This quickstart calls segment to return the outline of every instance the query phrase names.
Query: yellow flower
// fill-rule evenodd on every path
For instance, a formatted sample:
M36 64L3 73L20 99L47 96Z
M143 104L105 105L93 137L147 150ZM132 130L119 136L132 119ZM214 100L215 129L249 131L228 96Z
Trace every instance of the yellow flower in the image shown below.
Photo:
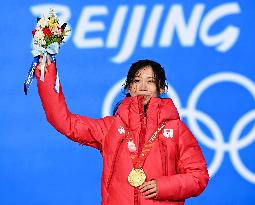
M54 27L58 27L58 21L56 17L52 16L49 17L49 23L48 21L49 28L53 29Z

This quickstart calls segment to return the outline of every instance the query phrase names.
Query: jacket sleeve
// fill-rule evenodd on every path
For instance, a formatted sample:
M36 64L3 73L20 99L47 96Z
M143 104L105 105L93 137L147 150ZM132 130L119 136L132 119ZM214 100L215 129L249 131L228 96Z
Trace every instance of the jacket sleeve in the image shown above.
M205 160L202 154L201 149L197 141L190 131L182 121L179 121L179 150L177 162L177 168L178 174L170 176L163 176L156 179L158 188L157 200L184 200L187 198L196 196L200 194L204 190L207 185L209 178Z
M62 91L62 87L60 85L59 93L54 92L54 87L56 76L56 65L53 61L47 68L48 70L45 74L44 82L40 80L40 71L36 67L36 74L38 90L41 101L48 121L53 127L66 136L70 139L83 145L86 145L94 147L102 151L102 147L104 143L104 140L110 126L113 117L107 117L99 119L93 119L88 117L82 116L69 112L68 108L65 101L64 95Z

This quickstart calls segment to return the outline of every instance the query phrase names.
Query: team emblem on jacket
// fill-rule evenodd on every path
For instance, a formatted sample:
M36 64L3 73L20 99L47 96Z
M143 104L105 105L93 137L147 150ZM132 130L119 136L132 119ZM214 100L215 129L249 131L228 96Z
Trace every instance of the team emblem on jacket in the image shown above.
M125 130L124 127L120 126L120 128L118 130L120 134L125 134Z
M163 134L166 138L170 138L168 137L172 138L173 136L173 129L165 129L163 130Z

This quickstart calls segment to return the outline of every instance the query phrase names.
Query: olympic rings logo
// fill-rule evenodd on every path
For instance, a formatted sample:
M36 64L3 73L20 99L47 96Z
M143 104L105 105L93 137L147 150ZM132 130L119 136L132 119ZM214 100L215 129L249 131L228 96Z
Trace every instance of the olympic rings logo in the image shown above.
M234 125L229 137L229 142L224 142L224 136L217 122L205 113L196 109L196 106L201 95L210 87L218 83L227 82L238 84L245 88L252 96L255 100L255 83L246 77L236 73L230 72L222 72L207 77L198 84L193 90L188 100L187 106L186 110L181 104L181 101L175 90L170 86L169 86L167 95L172 98L181 116L187 118L188 126L196 137L202 144L215 151L213 159L208 169L211 177L218 171L223 161L225 152L229 152L230 158L235 169L244 178L251 183L255 184L255 173L248 169L243 163L239 154L239 150L242 149L255 142L255 126L253 126L250 132L245 136L239 139L244 128L251 122L255 120L255 109L252 110L244 114ZM122 79L113 86L107 94L105 98L102 111L102 115L105 116L110 115L113 101L121 90L125 79ZM208 127L213 135L214 140L207 136L199 126L198 124L198 120Z

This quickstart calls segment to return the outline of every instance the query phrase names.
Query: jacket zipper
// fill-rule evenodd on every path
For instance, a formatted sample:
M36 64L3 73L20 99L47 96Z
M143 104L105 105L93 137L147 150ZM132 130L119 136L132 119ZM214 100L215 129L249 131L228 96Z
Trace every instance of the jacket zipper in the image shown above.
M139 192L139 188L138 187L134 187L134 205L138 205L139 203L139 197L138 196Z
M141 149L143 148L145 141L146 130L145 117L144 104L143 106L142 100L140 100L138 106L139 106L139 110L140 118L141 127L139 135L138 153L139 154L140 154L142 150ZM138 187L134 187L134 205L139 205L139 189Z
M161 151L162 165L163 175L165 176L169 175L166 173L168 172L167 159L167 152L165 146L165 144L162 140L161 143Z
M113 162L112 162L110 175L108 180L107 183L107 191L110 185L110 183L112 179L115 167L115 165L117 157L121 144L124 140L124 138L123 138L119 140L118 145L114 154Z
M146 130L145 119L144 104L143 106L142 101L139 101L139 108L140 120L141 126L139 136L138 152L138 154L140 154L142 150L141 149L143 148L145 141Z

